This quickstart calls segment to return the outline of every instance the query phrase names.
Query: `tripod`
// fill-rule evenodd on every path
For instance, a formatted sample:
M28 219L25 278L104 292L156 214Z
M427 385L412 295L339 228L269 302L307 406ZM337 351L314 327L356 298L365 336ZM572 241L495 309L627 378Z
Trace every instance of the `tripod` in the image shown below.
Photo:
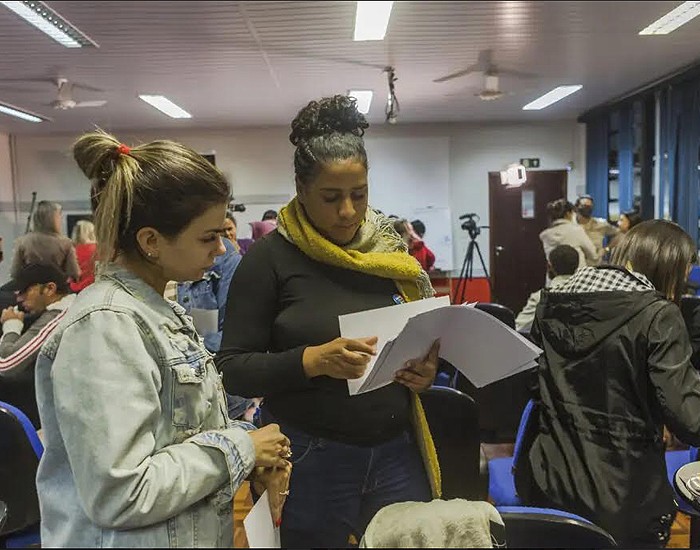
M458 281L458 285L451 300L452 304L458 305L463 303L466 299L466 286L467 280L473 280L474 250L476 250L484 273L487 279L491 293L493 291L489 274L487 269L478 243L476 240L478 233L470 232L470 241L464 259Z

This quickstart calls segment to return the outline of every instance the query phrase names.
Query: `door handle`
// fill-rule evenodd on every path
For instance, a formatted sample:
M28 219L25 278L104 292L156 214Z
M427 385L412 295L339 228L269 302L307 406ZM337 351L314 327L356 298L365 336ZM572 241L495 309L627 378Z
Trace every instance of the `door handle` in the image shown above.
M504 247L500 246L496 246L495 248L496 254L497 257L503 250L504 252Z

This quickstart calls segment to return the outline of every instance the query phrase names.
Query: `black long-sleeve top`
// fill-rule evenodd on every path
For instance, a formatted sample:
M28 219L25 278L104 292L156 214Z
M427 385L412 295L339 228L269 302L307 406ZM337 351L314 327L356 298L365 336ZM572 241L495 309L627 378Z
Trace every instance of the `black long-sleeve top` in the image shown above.
M395 383L369 393L350 396L346 381L323 376L308 379L303 371L302 358L305 347L324 344L339 336L338 315L393 305L397 291L394 281L316 262L275 231L255 243L243 258L234 275L230 286L221 348L216 360L221 371L227 393L249 397L265 397L264 404L276 420L316 436L357 445L373 445L391 439L407 427L410 420L409 389Z

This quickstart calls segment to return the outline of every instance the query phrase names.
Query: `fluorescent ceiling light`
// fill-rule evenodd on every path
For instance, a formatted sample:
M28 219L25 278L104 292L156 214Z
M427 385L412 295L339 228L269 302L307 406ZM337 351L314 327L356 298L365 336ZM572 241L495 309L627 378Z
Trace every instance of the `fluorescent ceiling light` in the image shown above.
M192 115L162 95L139 95L139 98L172 118L192 118Z
M44 2L36 1L2 1L0 3L61 44L66 47L73 48L79 48L85 46L90 46L99 47L96 43L86 35L49 7Z
M38 123L42 122L47 119L41 117L19 109L15 107L11 106L7 104L0 104L0 113L16 117L26 121Z
M578 91L582 88L582 85L575 85L571 86L561 86L554 89L540 97L529 103L522 108L524 110L538 110L543 109Z
M700 1L686 1L668 13L639 32L639 35L663 35L668 34L699 15L700 15Z
M394 1L357 1L357 5L354 36L354 41L383 40L385 36Z
M352 90L348 92L349 97L354 97L357 101L357 108L360 113L365 114L369 113L371 103L373 95L373 91L369 90Z

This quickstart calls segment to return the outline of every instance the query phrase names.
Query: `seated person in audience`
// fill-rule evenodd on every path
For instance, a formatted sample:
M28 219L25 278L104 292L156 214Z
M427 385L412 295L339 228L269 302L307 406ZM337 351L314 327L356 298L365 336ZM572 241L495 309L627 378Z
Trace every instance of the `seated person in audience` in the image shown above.
M568 281L578 268L579 264L579 256L577 251L572 247L568 245L560 245L553 249L549 257L547 264L548 276L551 280L549 288L551 290ZM517 331L529 331L533 322L537 306L540 301L542 290L539 290L531 294L525 307L518 315L515 321Z
M277 221L277 219L278 215L276 211L271 209L266 211L265 211L262 217L262 221L272 220Z
M405 219L401 218L394 221L394 228L401 237L406 245L408 253L416 259L424 270L428 272L432 270L435 262L435 256L425 244L421 237L413 229L412 224Z
M618 234L619 230L604 219L593 217L594 202L592 196L588 195L581 195L577 200L575 204L576 210L576 220L578 224L585 232L594 246L597 259L587 258L588 265L597 265L604 254L604 242L606 238L609 240L614 238Z
M224 223L224 235L233 245L236 251L241 255L241 248L238 242L237 237L237 222L232 212L227 211L226 216Z
M257 241L267 234L273 231L277 228L277 219L267 219L267 220L251 222L250 223L252 233L252 237L253 241Z
M579 255L579 268L587 264L594 265L598 264L600 259L593 244L583 229L574 222L574 206L565 199L558 199L547 204L547 211L550 221L550 226L541 232L539 236L543 246L544 254L548 258L552 250L559 245L566 244L576 249Z
M80 277L76 280L70 281L70 286L73 291L77 293L93 283L95 279L96 255L97 248L94 225L90 220L79 220L75 225L73 229L72 239L75 246L75 251L80 270Z
M407 222L407 226L411 237L409 245L409 253L418 260L425 271L429 272L433 270L435 262L435 255L428 247L423 239L425 232L425 225L419 219L414 222Z
M562 509L580 515L603 527L624 547L664 547L668 541L676 507L665 467L664 423L682 442L700 446L700 375L690 364L691 347L678 304L691 263L696 262L696 243L676 224L663 220L651 220L633 227L615 250L611 266L582 267L565 284L543 292L530 335L543 350L538 373L539 414L533 430L525 435L524 441L530 441L516 465L515 483L524 504Z
M41 346L55 330L58 324L75 298L69 287L66 275L54 266L31 264L20 269L16 277L6 287L15 291L17 295L17 301L24 310L37 318L28 330L24 330L24 313L13 307L4 309L0 318L2 324L3 334L0 340L0 400L14 405L27 415L36 428L40 427L39 416L35 394L34 373L35 363Z

